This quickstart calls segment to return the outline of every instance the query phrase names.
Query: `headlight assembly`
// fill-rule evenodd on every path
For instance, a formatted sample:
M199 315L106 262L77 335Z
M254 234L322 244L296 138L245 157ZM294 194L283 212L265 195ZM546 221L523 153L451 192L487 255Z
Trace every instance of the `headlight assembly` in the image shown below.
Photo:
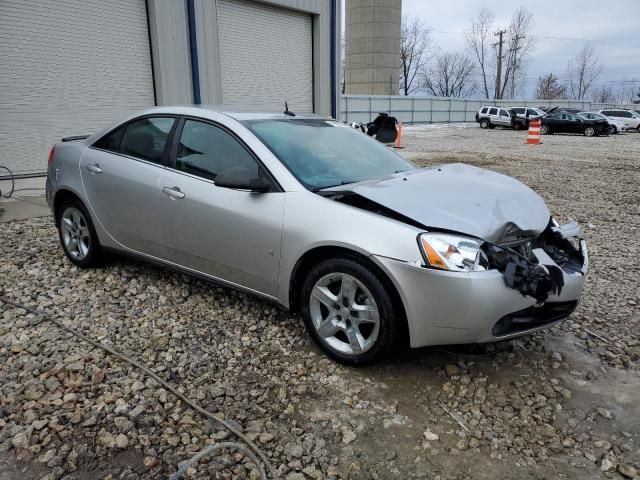
M482 271L487 270L487 257L481 249L482 242L473 238L463 236L441 233L423 233L418 238L420 247L427 266L438 269L461 272Z

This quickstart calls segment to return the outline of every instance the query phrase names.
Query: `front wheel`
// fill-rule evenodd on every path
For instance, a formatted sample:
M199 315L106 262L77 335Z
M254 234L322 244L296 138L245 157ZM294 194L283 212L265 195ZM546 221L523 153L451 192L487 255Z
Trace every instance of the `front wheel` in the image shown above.
M608 128L607 133L610 135L616 134L617 133L617 129L614 125L610 125Z
M322 350L337 361L356 366L368 365L379 361L393 349L399 336L398 319L393 300L385 281L378 273L361 261L351 258L337 258L323 261L311 269L302 285L301 308L307 331Z
M588 137L591 137L595 135L595 129L592 127L587 127L584 131L584 135Z
M57 222L60 241L66 255L72 263L79 267L84 268L99 266L102 262L103 253L96 233L90 217L84 205L79 200L68 200L60 207Z
M545 135L549 135L552 134L551 128L547 125L542 125L540 130L541 134Z

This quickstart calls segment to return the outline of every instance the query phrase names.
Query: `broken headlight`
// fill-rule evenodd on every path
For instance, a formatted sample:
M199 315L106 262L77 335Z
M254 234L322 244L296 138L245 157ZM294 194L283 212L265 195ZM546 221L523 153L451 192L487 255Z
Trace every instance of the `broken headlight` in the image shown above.
M419 244L425 261L427 266L438 269L462 272L483 271L487 269L488 262L485 254L481 249L482 242L474 238L442 233L424 233L419 236Z

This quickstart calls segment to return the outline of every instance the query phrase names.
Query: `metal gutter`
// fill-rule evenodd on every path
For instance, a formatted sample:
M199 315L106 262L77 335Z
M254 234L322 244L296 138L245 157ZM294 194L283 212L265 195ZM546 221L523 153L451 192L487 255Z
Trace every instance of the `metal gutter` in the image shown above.
M192 80L193 102L195 104L201 104L198 56L195 17L194 0L186 0L189 40L190 51L191 73Z
M337 5L337 0L331 0L331 44L330 48L331 52L331 115L333 118L337 118L337 114L336 97L337 93L336 62L336 51Z

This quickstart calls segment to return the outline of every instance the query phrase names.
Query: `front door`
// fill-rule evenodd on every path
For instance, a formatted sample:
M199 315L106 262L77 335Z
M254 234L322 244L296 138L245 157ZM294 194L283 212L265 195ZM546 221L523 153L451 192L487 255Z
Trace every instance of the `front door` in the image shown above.
M278 286L284 194L275 187L270 192L262 193L219 187L214 184L215 176L226 170L239 167L253 169L258 177L262 168L257 160L244 144L225 128L213 123L187 119L175 135L177 143L172 160L173 168L166 170L162 183L161 206L167 217L167 233L171 248L171 262L271 296L277 296Z
M167 117L147 117L132 122L108 134L85 151L80 162L80 173L93 219L98 222L112 239L121 245L134 251L162 258L167 254L164 238L164 219L160 210L160 186L163 173L162 159L167 140L175 119Z

